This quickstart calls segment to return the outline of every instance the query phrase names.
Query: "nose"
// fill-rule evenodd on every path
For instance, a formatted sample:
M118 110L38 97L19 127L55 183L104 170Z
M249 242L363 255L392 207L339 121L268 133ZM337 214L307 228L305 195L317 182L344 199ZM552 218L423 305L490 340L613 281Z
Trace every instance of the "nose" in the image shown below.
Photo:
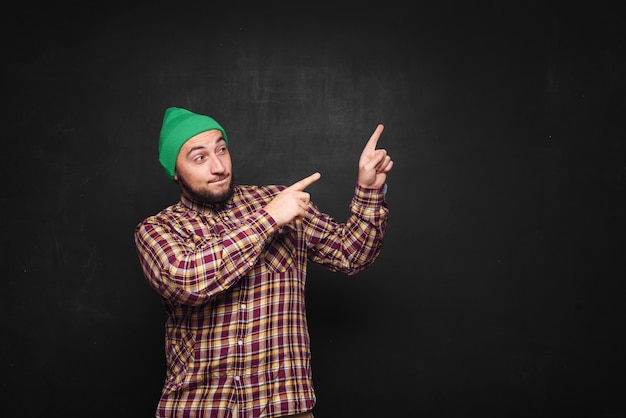
M222 162L218 156L214 155L210 157L210 165L209 163L210 170L212 174L221 174L224 172L225 168Z

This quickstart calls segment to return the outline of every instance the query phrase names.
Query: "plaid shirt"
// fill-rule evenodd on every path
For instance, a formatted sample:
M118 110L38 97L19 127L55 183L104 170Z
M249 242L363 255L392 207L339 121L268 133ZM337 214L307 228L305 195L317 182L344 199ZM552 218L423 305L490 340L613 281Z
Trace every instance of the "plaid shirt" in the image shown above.
M383 191L366 189L356 186L350 207L351 214L346 223L340 224L311 204L307 216L280 228L263 208L284 186L237 186L232 201L222 210L216 212L182 196L181 201L146 219L135 228L135 242L142 268L148 282L161 296L167 316L165 327L166 378L156 413L156 417L229 417L235 403L240 417L273 417L299 413L313 409L316 400L312 382L309 340L305 308L306 261L318 263L334 271L353 275L371 265L379 254L388 217Z

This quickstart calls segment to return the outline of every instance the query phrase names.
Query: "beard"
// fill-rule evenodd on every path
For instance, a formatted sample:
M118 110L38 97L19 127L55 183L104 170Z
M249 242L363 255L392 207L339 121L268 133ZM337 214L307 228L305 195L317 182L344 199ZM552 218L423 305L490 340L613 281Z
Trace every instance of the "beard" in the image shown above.
M208 206L214 210L219 210L223 209L226 203L233 197L235 188L233 176L231 174L231 181L227 190L220 193L216 193L209 190L196 188L192 187L185 179L185 178L178 173L178 182L182 192L193 200Z

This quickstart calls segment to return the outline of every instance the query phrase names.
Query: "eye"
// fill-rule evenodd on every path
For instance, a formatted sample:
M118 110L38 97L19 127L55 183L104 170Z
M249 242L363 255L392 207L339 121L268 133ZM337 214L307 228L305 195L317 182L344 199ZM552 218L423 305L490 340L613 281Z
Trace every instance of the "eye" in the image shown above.
M192 161L200 163L201 162L205 159L205 156L201 154L194 156Z
M227 151L227 147L226 146L222 146L218 148L217 151L218 154L223 154Z

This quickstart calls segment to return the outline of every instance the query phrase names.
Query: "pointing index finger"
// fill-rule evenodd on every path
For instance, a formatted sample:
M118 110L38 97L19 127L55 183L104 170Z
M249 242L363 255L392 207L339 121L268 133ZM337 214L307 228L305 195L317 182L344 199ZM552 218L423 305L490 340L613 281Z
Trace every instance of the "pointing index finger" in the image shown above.
M287 189L292 190L302 191L315 182L321 177L321 174L318 172L315 173L297 182L292 184L291 186L287 187Z
M382 124L378 124L375 130L368 141L365 147L366 150L368 150L372 151L376 149L377 143L384 129L384 125Z

